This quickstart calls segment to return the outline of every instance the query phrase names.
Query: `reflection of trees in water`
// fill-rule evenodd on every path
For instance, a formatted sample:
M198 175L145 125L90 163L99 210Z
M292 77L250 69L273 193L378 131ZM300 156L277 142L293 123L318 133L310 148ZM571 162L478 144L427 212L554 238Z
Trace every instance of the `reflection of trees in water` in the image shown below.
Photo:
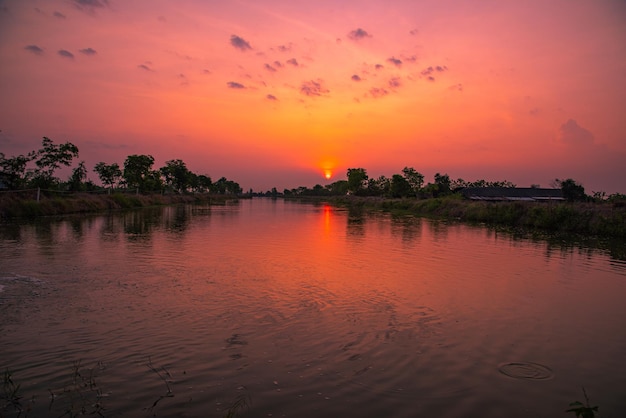
M76 240L81 240L84 235L84 227L86 223L89 230L93 223L93 218L89 217L85 219L84 217L71 217L68 221L70 227Z
M433 237L435 241L443 240L447 240L449 233L450 225L443 221L438 220L434 220L428 219L427 224Z
M7 223L0 226L0 239L9 241L13 241L17 242L21 241L22 235L22 226L16 223Z
M519 241L532 242L538 245L545 246L544 256L548 259L554 256L562 257L569 255L576 254L591 258L597 256L599 252L609 256L615 260L626 261L626 241L622 239L608 239L600 237L588 236L566 233L551 233L543 231L533 230L521 228L516 229L506 228L488 228L488 236L494 236L498 239L508 239L512 241Z
M348 235L353 236L365 236L364 219L364 211L362 206L348 206L347 229Z
M58 224L56 228L55 228L51 222L46 220L41 221L43 222L35 222L34 227L34 232L38 245L38 249L43 256L53 256L54 239L55 235L58 236L58 233L54 233L56 229L58 231Z
M398 217L392 217L391 224L391 232L392 236L401 238L403 242L410 243L421 240L422 231L422 224L423 220L420 218L409 218L400 216Z
M162 217L163 208L159 207L157 208L145 208L140 210L136 210L124 213L122 218L123 230L129 240L149 239L154 227L159 225Z
M191 207L186 205L177 205L179 206L169 207L164 212L163 220L163 224L166 230L170 232L181 233L185 232L189 222L191 214Z

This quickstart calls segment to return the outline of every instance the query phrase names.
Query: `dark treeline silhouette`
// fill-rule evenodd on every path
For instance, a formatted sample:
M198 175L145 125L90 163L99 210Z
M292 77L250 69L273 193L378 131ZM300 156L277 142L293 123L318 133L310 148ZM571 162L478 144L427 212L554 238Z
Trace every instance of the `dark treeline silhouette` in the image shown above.
M517 188L515 184L507 180L497 181L478 180L470 182L460 178L453 180L446 174L435 173L433 182L424 184L424 175L410 167L405 167L400 174L393 174L390 178L383 175L376 178L370 178L365 168L347 168L347 180L339 180L324 186L318 184L311 188L303 186L291 189L285 189L281 195L274 187L271 192L261 193L256 195L279 197L277 196L292 197L323 197L353 195L358 196L369 196L385 198L415 198L422 199L442 197L457 194L467 188ZM626 195L616 193L608 196L605 192L594 192L592 196L586 194L583 186L571 178L563 180L555 179L552 183L552 187L561 190L563 199L571 202L610 201L626 201ZM539 188L539 185L532 185L531 188Z
M0 151L0 189L16 190L32 188L38 188L46 190L95 192L99 191L128 190L140 193L180 193L195 192L238 195L242 193L242 189L238 183L223 177L214 182L208 175L194 173L187 168L183 160L178 159L168 160L162 168L154 169L154 158L150 155L129 155L121 168L117 163L98 162L93 169L103 185L97 185L87 178L88 171L83 160L77 163L67 181L63 181L54 175L61 166L70 167L79 154L78 147L70 142L56 144L50 139L44 136L41 149L13 157L7 157Z

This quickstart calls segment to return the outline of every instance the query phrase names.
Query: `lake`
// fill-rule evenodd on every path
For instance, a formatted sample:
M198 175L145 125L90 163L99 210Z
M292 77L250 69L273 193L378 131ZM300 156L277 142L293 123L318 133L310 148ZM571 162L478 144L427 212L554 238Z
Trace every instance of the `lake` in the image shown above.
M624 416L626 404L626 261L609 250L561 240L551 241L515 236L482 226L354 212L325 205L256 198L225 206L181 206L0 224L0 368L5 380L0 395L0 416L17 416L20 409L31 417L89 414L119 417L155 416L166 417L399 417L566 417L570 401L584 401L583 388L602 416Z

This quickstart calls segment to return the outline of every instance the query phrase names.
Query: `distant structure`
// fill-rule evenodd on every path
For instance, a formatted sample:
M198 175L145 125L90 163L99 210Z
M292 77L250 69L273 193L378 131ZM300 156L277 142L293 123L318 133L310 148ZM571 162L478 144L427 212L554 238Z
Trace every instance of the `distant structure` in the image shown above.
M470 187L462 190L461 193L466 199L481 201L533 201L537 202L558 201L563 201L565 200L561 189L535 188L517 188L495 187Z

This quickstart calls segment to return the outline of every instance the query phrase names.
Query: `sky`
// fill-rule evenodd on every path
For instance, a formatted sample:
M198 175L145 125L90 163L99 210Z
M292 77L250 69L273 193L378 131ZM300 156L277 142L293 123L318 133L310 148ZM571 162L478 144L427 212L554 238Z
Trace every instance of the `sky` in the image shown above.
M123 164L129 154L152 154L156 169L172 159L182 159L191 171L217 179L223 176L255 191L323 185L346 178L347 168L366 168L369 177L392 176L411 166L432 182L435 172L466 180L510 181L523 188L535 184L549 188L554 179L574 178L588 192L626 193L626 0L342 0L293 1L275 0L0 0L0 152L12 157L40 148L44 135L58 144L69 141L77 146L88 170L98 162ZM95 172L88 176L98 182Z

